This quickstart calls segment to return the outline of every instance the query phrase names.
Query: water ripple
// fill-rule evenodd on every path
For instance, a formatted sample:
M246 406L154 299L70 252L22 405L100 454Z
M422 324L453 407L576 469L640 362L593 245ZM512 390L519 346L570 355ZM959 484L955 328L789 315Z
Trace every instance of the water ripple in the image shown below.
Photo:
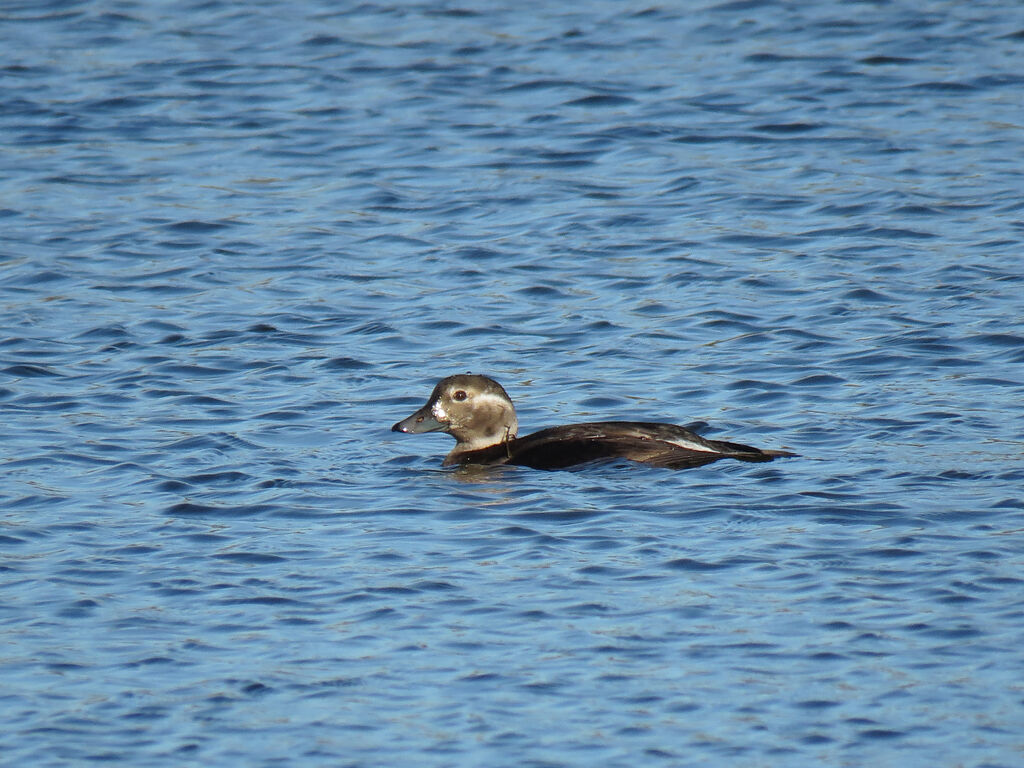
M11 5L4 90L0 278L0 543L4 548L4 757L14 765L131 761L133 765L310 763L557 765L887 763L898 750L932 763L1015 765L1019 754L1019 660L1024 348L1020 298L1019 94L1016 60L1024 17L1011 5L791 6L743 0L681 10L591 2L569 8L473 7L189 4L184 13L134 3L114 10L61 2ZM517 401L523 432L579 419L671 420L712 436L798 451L802 458L768 466L723 463L679 473L619 463L574 472L440 468L449 437L393 435L388 426L424 402L438 376L471 368L497 376Z

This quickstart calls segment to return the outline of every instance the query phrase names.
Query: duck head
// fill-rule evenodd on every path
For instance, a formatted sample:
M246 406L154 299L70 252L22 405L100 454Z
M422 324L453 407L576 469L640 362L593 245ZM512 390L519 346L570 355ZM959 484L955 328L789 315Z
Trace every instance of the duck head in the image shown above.
M457 445L449 456L492 446L514 439L517 435L518 425L513 403L501 385L486 376L471 374L460 374L444 378L435 387L427 403L407 418L393 425L392 431L408 433L446 432L456 439Z

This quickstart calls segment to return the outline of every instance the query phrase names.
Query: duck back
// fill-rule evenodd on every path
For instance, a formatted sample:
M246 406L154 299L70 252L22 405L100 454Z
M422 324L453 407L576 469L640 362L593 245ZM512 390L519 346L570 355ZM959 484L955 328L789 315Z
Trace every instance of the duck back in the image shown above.
M680 426L662 423L636 422L594 422L548 428L519 439L453 456L445 463L506 464L526 466L537 469L555 470L600 460L625 459L656 467L680 469L700 466L725 458L754 462L770 461L776 457L794 455L784 451L768 451L741 444L706 439Z

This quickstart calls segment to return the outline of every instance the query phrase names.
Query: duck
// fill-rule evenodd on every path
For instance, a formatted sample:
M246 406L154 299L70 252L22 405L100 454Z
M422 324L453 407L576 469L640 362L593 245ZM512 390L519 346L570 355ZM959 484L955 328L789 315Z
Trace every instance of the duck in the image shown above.
M412 434L443 432L452 436L457 443L443 461L442 466L465 465L517 465L543 470L559 470L597 461L623 459L654 467L677 469L697 467L728 458L748 462L765 462L798 455L784 450L761 449L738 443L707 439L684 427L669 423L624 421L587 422L547 428L518 438L518 420L512 400L500 384L488 376L468 373L448 376L438 382L424 406L392 426L391 431Z

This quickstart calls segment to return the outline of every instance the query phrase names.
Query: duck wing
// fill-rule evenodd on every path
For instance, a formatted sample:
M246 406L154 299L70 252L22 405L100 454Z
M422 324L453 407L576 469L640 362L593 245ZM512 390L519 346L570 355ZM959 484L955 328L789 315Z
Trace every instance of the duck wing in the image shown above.
M560 469L595 460L622 458L657 467L680 469L700 466L725 458L756 462L769 461L777 457L795 455L784 451L768 451L741 444L707 439L678 425L644 422L595 422L548 428L501 446L505 455L502 462L542 469Z

